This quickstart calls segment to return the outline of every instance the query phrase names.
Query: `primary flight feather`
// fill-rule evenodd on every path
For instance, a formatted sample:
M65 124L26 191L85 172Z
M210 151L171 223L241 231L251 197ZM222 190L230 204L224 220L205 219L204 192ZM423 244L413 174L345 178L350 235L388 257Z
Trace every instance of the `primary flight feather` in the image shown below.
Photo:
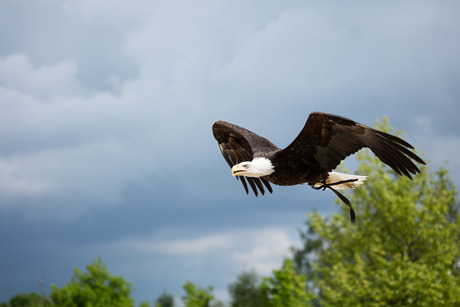
M413 147L408 143L400 138L358 123L352 120L340 116L318 112L313 112L309 116L305 125L293 142L284 149L279 148L268 140L244 128L222 121L217 121L212 127L214 136L217 141L224 158L232 169L232 175L241 180L247 194L249 193L248 184L257 197L259 190L263 195L266 189L272 194L270 183L283 186L307 183L315 189L330 189L344 202L350 207L351 221L355 221L355 213L349 201L335 189L351 189L363 183L366 177L362 176L338 173L333 171L343 159L365 147L369 148L381 161L388 165L397 173L411 178L411 174L416 174L421 172L412 160L425 165L425 162L412 151Z

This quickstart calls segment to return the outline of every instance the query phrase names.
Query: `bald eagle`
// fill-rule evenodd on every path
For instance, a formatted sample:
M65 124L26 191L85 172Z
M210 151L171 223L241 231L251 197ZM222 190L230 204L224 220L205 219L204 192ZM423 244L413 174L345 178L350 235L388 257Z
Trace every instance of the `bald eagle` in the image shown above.
M271 183L282 186L296 185L306 183L314 189L331 189L350 209L351 222L355 223L355 213L349 200L336 189L352 189L363 183L367 176L354 175L338 173L333 171L343 159L363 148L367 147L384 163L390 166L397 174L406 176L412 180L411 174L417 175L420 171L413 161L424 164L423 160L410 150L414 147L400 138L381 131L377 130L340 116L318 112L313 112L309 116L304 127L296 138L285 149L281 149L268 140L242 127L222 121L215 122L212 128L222 154L224 158L231 168L231 174L241 181L247 194L249 193L247 181L257 198L258 190L264 195L266 189L272 194Z

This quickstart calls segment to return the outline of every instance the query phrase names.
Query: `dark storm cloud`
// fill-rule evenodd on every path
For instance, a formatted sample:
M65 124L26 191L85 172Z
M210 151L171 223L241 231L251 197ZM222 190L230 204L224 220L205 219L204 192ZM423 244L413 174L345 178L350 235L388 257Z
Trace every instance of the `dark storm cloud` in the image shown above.
M431 168L438 168L447 159L455 184L460 184L460 132L458 126L460 76L457 2L410 1L396 4L354 2L293 2L269 4L265 2L189 2L173 1L165 3L68 0L26 2L5 1L0 8L0 141L0 261L2 278L0 301L18 292L37 291L38 280L45 275L45 282L61 285L70 278L73 266L82 267L101 255L111 270L133 282L138 300L154 299L165 288L179 296L183 282L190 278L203 286L214 284L220 297L225 297L226 286L243 269L254 267L264 273L277 266L289 245L297 242L296 228L301 226L307 211L318 210L324 213L337 211L332 193L319 193L305 187L275 187L273 195L256 198L245 195L241 184L232 178L211 134L211 124L220 118L244 126L270 139L281 147L288 145L302 127L309 113L316 110L339 114L369 125L377 118L387 114L394 128L407 131L407 140L427 155Z

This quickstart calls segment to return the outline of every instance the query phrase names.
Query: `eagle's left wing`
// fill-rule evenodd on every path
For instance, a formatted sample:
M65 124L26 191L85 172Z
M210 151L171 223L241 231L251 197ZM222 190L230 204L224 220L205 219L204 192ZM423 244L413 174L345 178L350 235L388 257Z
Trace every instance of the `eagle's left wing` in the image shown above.
M310 113L310 115L303 129L293 142L283 151L289 154L290 157L301 157L304 162L320 166L325 171L331 171L336 168L343 159L356 152L362 148L367 147L383 162L388 165L397 173L411 178L411 174L416 174L421 172L412 160L422 164L426 164L423 160L410 150L414 147L400 138L358 123L346 118L329 114L317 112Z

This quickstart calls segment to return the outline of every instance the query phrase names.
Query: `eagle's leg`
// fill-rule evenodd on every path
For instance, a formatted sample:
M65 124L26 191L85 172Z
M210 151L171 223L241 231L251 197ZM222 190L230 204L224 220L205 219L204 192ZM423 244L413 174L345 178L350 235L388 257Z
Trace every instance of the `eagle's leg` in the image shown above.
M331 186L339 185L345 183L354 182L359 180L355 178L356 179L352 179L335 182L330 183L326 183L326 179L323 179L320 183L322 184L319 186L312 185L312 188L319 190L320 189L324 190L327 188L331 188Z
M327 188L331 189L350 209L350 218L352 223L355 223L355 213L354 209L353 209L350 201L341 193L336 190L337 189L332 188L332 186L344 183L357 181L359 179L353 179L336 182L327 184L325 179L324 179L321 186L317 186L313 185L311 187L318 190L320 189L324 190Z
M355 223L355 213L354 209L353 209L350 201L342 194L336 190L329 186L329 190L330 189L346 204L350 209L350 218L352 223Z

